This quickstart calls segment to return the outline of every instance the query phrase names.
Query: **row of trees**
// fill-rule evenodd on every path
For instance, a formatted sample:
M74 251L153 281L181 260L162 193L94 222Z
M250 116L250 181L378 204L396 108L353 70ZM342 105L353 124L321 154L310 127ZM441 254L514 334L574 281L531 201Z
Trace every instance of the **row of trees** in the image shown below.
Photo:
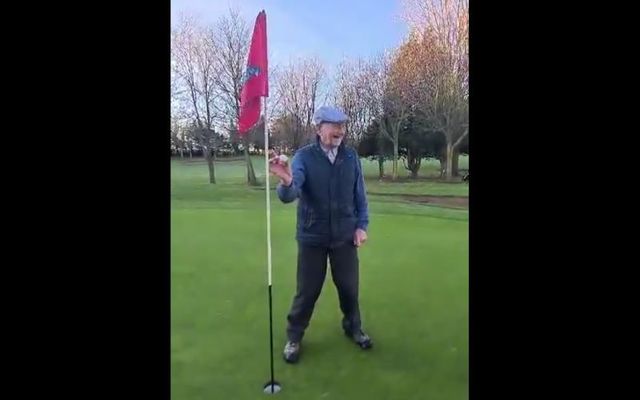
M422 159L430 157L440 159L443 175L450 180L457 175L457 163L460 152L468 152L468 0L405 0L402 14L410 29L407 37L398 48L367 59L348 59L339 64L331 77L319 58L299 59L286 65L269 66L271 93L267 125L272 145L290 153L313 139L312 115L319 105L329 103L339 105L350 117L347 127L348 141L358 148L360 155L377 159L383 177L385 161L391 161L391 178L399 178L401 164L417 178ZM202 27L190 19L183 19L173 32L172 53L172 140L178 152L191 142L204 150L209 165L211 182L215 182L214 156L230 148L244 151L247 166L247 181L255 185L255 177L248 149L263 147L264 120L245 138L238 138L236 127L239 105L240 85L250 39L248 25L233 9L211 27Z

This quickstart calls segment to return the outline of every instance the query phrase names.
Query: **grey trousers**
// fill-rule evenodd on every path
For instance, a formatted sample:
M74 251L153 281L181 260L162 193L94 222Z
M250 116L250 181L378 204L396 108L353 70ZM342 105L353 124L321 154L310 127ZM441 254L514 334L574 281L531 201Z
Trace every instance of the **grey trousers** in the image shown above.
M321 292L326 275L327 267L327 257L330 261L332 277L338 292L340 307L343 314L342 327L349 332L358 331L361 327L360 313L358 299L359 271L359 264L356 247L351 243L346 243L337 247L317 247L298 244L297 280L297 291L287 318L288 322L287 335L289 340L297 342L301 341L305 331L308 326L317 300Z

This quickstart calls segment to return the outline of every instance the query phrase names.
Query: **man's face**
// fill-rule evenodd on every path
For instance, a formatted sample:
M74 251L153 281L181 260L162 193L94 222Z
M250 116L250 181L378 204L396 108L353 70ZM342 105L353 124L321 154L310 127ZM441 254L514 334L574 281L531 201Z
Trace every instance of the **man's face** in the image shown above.
M338 147L341 143L344 137L345 133L345 123L334 123L324 122L320 124L318 133L320 137L321 142L325 147L332 148Z

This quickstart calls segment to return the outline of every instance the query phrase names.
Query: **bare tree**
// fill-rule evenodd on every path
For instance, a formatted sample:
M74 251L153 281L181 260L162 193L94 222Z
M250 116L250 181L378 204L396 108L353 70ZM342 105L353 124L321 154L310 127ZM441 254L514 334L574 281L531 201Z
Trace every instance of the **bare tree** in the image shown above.
M288 148L295 150L303 145L313 132L313 117L324 80L325 70L319 59L315 58L301 59L295 63L291 63L278 71L275 81L275 87L277 95L277 102L274 110L274 120L278 121L276 129L280 130L278 135Z
M404 16L411 28L414 40L410 41L411 57L406 57L404 65L413 72L413 81L419 85L416 101L416 115L432 130L443 132L446 140L445 163L445 172L447 179L452 179L457 161L459 147L468 134L468 0L405 0Z
M369 79L366 61L360 58L353 60L345 60L338 65L335 80L335 86L334 103L338 105L349 116L349 120L346 125L347 136L352 140L353 144L357 146L364 134L372 119L372 115L367 104L367 96Z
M172 57L171 80L171 126L172 142L177 149L182 160L184 157L184 152L189 149L189 138L187 126L190 120L188 108L184 106L190 102L187 101L185 105L185 93L187 92L184 88L184 84L176 73L176 63ZM191 151L189 156L193 157Z
M193 138L202 148L209 170L210 183L215 183L215 159L216 135L214 127L214 104L216 100L216 95L213 84L216 75L213 62L216 58L214 45L193 18L183 18L176 29L172 33L172 39L171 50L173 71L184 88L184 99L189 105L189 116L192 122Z
M401 63L398 55L385 54L375 57L368 65L366 74L367 80L364 84L367 89L365 93L366 103L371 117L378 121L379 132L381 136L393 144L392 175L393 180L398 179L399 139L400 130L410 115L410 105L406 100L403 93L403 75L396 71Z
M248 25L241 17L236 9L230 9L228 14L221 17L217 22L214 28L208 30L208 36L217 49L217 56L215 60L215 77L214 84L220 95L220 101L218 107L223 124L233 120L233 126L227 126L227 132L231 135L238 136L243 148L247 169L247 180L250 185L258 185L249 152L249 139L238 134L236 125L240 114L240 99L242 87L242 82L250 41L250 31Z

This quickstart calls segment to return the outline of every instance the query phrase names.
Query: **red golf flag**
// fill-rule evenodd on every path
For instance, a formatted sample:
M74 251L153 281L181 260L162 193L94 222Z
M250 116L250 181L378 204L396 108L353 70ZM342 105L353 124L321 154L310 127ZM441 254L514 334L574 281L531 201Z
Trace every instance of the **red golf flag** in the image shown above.
M239 125L238 130L240 134L244 134L258 122L260 116L261 96L268 97L268 78L266 14L263 9L257 16L254 28L248 57L247 66L243 79L243 86L241 92L240 106Z

